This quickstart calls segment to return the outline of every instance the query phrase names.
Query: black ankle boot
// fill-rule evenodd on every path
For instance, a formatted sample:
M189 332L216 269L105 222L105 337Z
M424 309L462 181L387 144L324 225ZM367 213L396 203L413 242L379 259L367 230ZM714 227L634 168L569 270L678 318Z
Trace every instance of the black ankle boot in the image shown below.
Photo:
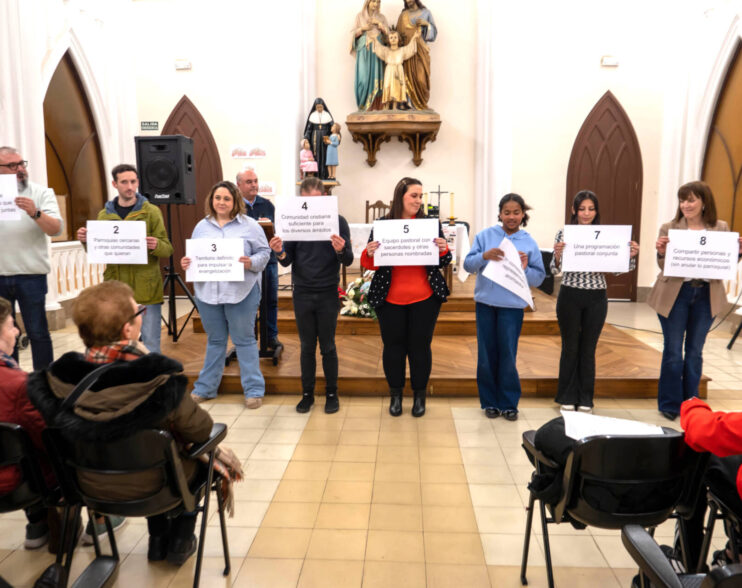
M425 414L426 406L426 390L425 389L421 390L414 390L414 401L412 411L412 417L420 417Z
M390 391L390 395L391 397L389 411L390 415L396 417L402 414L402 388L391 388Z

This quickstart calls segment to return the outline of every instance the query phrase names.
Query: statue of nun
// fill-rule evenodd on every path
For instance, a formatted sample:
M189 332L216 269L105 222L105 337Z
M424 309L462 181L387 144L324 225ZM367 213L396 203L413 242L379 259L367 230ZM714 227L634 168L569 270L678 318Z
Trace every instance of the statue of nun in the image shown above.
M324 139L331 134L331 128L334 121L330 112L322 98L316 98L314 102L306 123L303 136L309 141L310 147L318 166L318 178L327 180L328 174L326 163L326 145Z

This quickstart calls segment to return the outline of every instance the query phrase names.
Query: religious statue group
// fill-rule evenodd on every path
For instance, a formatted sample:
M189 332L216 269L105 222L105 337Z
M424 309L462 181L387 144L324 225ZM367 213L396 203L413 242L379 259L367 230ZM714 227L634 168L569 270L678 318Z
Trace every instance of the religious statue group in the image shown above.
M395 27L390 27L384 15L379 12L381 0L365 0L363 8L357 16L352 34L351 54L356 58L355 81L355 96L359 112L386 109L395 110L404 109L427 110L430 93L430 54L428 43L436 41L437 31L431 12L418 0L404 0L404 7L399 16Z

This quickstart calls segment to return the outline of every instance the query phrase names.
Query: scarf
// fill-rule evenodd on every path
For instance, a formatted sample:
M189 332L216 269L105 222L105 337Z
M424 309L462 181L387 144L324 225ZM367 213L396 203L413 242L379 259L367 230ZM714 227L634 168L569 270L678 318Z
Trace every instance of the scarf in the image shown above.
M0 366L19 370L21 369L18 363L9 355L4 352L0 352Z
M100 364L111 363L115 361L131 361L149 353L146 347L138 341L132 340L121 340L107 345L88 348L85 353L85 360L92 363Z

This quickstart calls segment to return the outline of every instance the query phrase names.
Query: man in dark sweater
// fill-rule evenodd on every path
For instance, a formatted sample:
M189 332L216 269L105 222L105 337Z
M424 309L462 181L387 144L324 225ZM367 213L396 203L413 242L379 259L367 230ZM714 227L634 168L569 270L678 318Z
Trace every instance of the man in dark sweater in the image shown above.
M275 223L275 207L271 201L258 195L259 183L255 170L251 168L246 168L237 174L236 183L245 203L246 215L256 220L269 220ZM276 256L272 253L264 271L266 275L266 291L262 294L267 300L267 312L266 321L269 347L275 348L279 345L277 323L278 295L278 276Z
M340 264L349 265L353 262L349 225L343 217L339 215L339 235L332 235L330 241L293 242L284 243L280 237L274 236L269 243L279 262L284 266L292 265L293 301L295 316L301 344L300 363L303 396L296 408L297 412L304 413L309 411L314 402L314 393L316 366L316 346L319 341L326 384L326 395L325 412L329 414L337 412L339 408L337 389L338 361L335 343L335 333L339 306L338 289ZM301 183L300 196L323 196L323 182L315 177L308 177Z

